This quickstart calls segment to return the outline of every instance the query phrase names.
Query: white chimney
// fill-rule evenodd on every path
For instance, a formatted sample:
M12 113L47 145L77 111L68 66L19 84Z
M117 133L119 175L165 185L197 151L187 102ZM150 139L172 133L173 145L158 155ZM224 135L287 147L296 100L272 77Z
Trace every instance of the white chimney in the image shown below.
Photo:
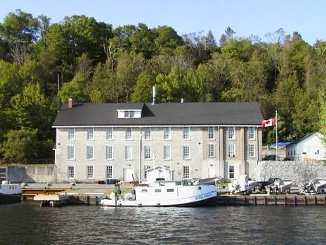
M155 105L156 89L156 88L154 85L152 89L152 94L153 98L152 105Z
M68 100L68 108L73 108L73 100L74 99L70 98Z

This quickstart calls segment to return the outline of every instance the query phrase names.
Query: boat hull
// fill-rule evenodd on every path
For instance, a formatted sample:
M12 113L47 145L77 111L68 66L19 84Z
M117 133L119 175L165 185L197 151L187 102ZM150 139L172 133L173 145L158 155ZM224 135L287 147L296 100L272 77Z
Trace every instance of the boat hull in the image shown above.
M118 196L119 195L103 198L99 203L104 206L115 207L188 207L211 206L216 205L217 191L215 186L201 185L196 186L179 186L174 189L169 186L151 187L135 187L135 194L134 198L128 199Z
M0 192L0 204L12 204L21 202L21 195L17 194L18 195L14 194L1 194Z

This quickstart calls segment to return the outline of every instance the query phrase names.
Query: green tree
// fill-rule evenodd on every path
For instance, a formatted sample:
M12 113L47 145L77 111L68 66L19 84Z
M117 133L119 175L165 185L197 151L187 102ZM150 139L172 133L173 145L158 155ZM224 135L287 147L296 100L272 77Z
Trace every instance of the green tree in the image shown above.
M8 160L19 161L35 160L38 156L37 151L39 145L39 141L37 136L38 132L37 129L22 128L18 130L10 130L5 136L6 140L1 144L1 152L4 158Z

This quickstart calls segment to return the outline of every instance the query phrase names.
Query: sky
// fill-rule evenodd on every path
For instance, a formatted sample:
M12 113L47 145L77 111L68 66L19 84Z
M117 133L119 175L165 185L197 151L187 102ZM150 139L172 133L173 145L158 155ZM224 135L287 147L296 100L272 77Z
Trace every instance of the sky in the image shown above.
M17 8L36 17L42 14L51 19L51 24L63 22L65 16L82 15L95 18L96 22L105 22L114 28L125 25L137 25L141 22L150 28L162 26L172 27L180 36L193 33L205 35L211 30L217 42L228 27L235 31L235 36L241 38L259 37L263 41L273 41L270 36L282 27L286 35L291 35L297 31L307 43L314 45L317 40L326 41L326 31L322 30L326 22L326 0L119 0L1 0L0 17L0 24L10 12L16 13Z

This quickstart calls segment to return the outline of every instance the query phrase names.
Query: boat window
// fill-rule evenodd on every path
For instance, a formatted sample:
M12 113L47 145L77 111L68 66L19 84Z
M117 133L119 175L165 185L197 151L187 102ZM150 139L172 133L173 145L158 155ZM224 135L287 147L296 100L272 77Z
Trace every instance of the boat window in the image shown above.
M201 190L201 187L199 185L198 190Z
M155 192L161 192L161 189L155 189Z
M148 192L148 190L147 189L143 189L140 191L144 192Z
M175 182L175 183L177 186L181 185L181 182L177 181L179 182Z
M167 189L167 192L174 192L174 189Z

